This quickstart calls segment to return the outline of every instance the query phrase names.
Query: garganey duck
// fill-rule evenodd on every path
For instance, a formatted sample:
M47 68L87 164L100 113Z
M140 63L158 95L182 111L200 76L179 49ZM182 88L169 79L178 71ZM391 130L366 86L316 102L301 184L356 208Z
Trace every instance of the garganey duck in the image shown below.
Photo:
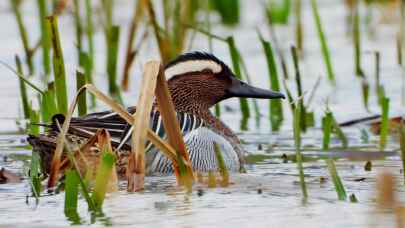
M245 152L238 137L229 127L211 113L210 108L221 101L233 97L273 99L285 97L281 93L253 87L237 79L234 74L226 64L211 54L200 52L193 52L181 55L165 66L165 74L168 81L168 85L173 101L184 140L189 152L191 162L194 170L200 172L214 171L218 169L214 148L214 142L219 145L226 165L229 171L238 172L243 168ZM104 111L90 114L72 119L67 138L79 146L85 142L87 138L93 136L98 129L103 128L108 130L112 139L112 146L117 150L117 171L120 177L124 177L129 152L131 147L130 142L132 127L116 113L111 111ZM50 165L55 147L58 130L55 123L48 125L47 133L37 136L29 136L28 141L33 146L33 150L40 154L43 170L49 173ZM156 149L149 141L146 145L146 168L148 174L168 174L173 172L171 161ZM165 139L165 132L160 114L153 108L151 115L150 128L161 137ZM128 111L132 113L136 112L136 107L129 107ZM53 117L61 121L62 115Z

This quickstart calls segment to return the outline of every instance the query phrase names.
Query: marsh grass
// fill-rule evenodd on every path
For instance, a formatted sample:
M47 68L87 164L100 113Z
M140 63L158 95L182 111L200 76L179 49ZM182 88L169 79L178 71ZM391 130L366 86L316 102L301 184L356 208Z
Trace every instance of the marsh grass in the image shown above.
M79 96L78 107L78 112L79 116L83 116L87 114L87 100L86 93L84 93ZM86 84L86 77L82 72L78 71L76 71L76 86L77 90L78 90Z
M303 96L303 93L301 79L301 75L300 71L298 55L297 48L294 46L291 47L291 52L293 60L295 72L295 79L297 87L297 95L299 98ZM306 107L305 107L303 99L299 99L297 105L301 106L300 107L300 111L299 113L301 118L299 122L301 131L305 132L307 128L306 118L307 114Z
M291 0L284 0L280 1L268 0L267 3L265 11L268 21L271 21L271 23L278 24L287 24L288 22L289 17L291 9Z
M220 185L223 187L227 187L229 184L229 173L225 164L225 162L223 158L220 146L216 143L214 143L214 151L216 156L217 162L219 168L219 172L222 178Z
M34 50L30 47L28 33L24 24L20 8L22 1L18 0L10 0L12 10L15 16L17 22L18 28L23 46L24 49L26 62L29 70L29 75L33 75L35 70L33 62L33 58Z
M346 190L345 189L342 181L338 174L334 161L331 159L327 159L326 161L328 169L334 185L339 200L346 200L347 198Z
M299 174L300 185L304 201L306 201L308 197L307 187L306 187L304 171L303 165L303 161L301 151L301 124L302 116L301 112L302 107L299 103L299 99L295 106L293 120L294 141L295 145L296 159L297 163L297 167Z
M304 42L303 28L302 17L302 5L301 0L294 0L295 24L295 33L296 45L298 49L302 54L304 50L303 42Z
M37 0L38 6L38 7L41 35L42 58L43 68L44 72L46 76L46 78L48 78L50 73L51 73L51 62L50 51L52 46L51 43L50 34L50 30L49 26L46 21L46 17L48 16L48 5L46 0Z
M57 17L53 16L47 17L47 22L49 26L51 31L53 55L52 59L53 65L54 76L55 86L55 90L58 91L56 95L58 110L61 114L66 114L68 110L67 91L65 66L63 55L58 28L58 24Z
M389 109L390 99L385 97L385 98L382 99L381 106L381 111L382 115L380 137L379 149L383 151L385 149L387 142L387 138L389 131Z
M229 50L232 62L233 70L233 71L238 79L243 79L241 78L242 74L240 64L240 56L235 44L234 38L229 36L226 40ZM249 118L250 116L250 112L248 103L246 98L240 98L240 108L242 113L242 117L245 118Z
M28 100L27 90L26 86L24 82L20 77L19 80L19 85L20 89L21 99L23 110L24 115L25 119L29 119L30 115L30 111L31 109L30 104ZM17 72L21 75L23 75L23 70L20 58L16 54L15 59L16 66Z
M121 95L120 89L117 84L117 73L118 53L120 33L120 28L117 26L113 25L107 28L106 29L106 33L107 57L106 69L108 76L109 92L110 94L117 102L122 103L123 101Z
M327 40L322 27L322 24L317 4L317 0L311 0L311 3L313 15L318 33L318 35L321 47L323 57L328 76L329 81L333 84L337 83L336 82L335 75L333 68L333 63L332 65L329 49L327 42Z
M267 41L262 37L260 33L258 33L260 41L261 41L266 58L268 70L268 73L270 81L270 88L274 91L280 91L280 87L279 82L276 62L274 57L273 50L271 43ZM283 112L281 100L270 100L269 103L270 110L269 113L272 129L274 131L278 131L282 123L284 118L283 116Z

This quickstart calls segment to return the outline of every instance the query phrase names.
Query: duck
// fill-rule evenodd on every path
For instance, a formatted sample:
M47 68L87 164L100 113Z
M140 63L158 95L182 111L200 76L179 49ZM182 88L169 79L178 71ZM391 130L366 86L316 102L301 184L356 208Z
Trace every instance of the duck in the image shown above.
M246 151L237 135L221 120L209 110L221 101L232 98L284 99L285 97L282 93L252 86L238 79L231 69L222 61L208 52L197 52L183 53L164 66L165 75L178 120L193 170L199 172L219 171L219 167L215 152L214 143L219 146L226 168L231 172L241 172L244 168ZM130 141L133 128L126 121L113 111L103 111L72 118L67 135L67 139L79 148L100 129L106 129L111 136L111 143L116 155L116 167L119 178L124 179L131 147ZM27 140L32 147L34 152L38 153L41 159L42 172L48 173L56 145L56 140L59 130L56 124L56 119L60 123L64 121L64 115L58 114L53 117L52 123L45 125L48 131L37 136L29 135ZM146 154L146 175L169 175L174 172L172 162L152 144L148 141L145 148ZM164 140L166 137L165 130L155 101L151 112L149 127ZM128 107L127 111L132 114L136 112L136 107Z

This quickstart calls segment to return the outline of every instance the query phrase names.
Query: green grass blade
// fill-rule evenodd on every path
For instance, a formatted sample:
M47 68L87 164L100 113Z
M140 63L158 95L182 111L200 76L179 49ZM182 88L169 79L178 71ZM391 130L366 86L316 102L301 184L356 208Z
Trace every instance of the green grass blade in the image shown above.
M117 84L117 71L118 53L119 43L120 31L119 26L113 26L107 29L109 30L106 32L107 40L107 71L109 83L109 92L112 97L114 97L114 99L120 103L122 103L122 99L121 97L120 90Z
M211 6L220 14L221 18L223 24L228 25L235 25L239 23L240 17L240 5L239 0L219 0L221 1L215 0L210 0Z
M332 112L331 113L332 119L333 131L337 136L341 142L343 148L347 148L348 146L348 140L345 134L341 128L339 124L334 116Z
M94 60L95 58L94 49L93 26L93 14L92 9L91 0L85 0L86 16L86 31L88 43L89 51L89 60L90 74L88 75L91 79L92 75L92 70L94 66Z
M278 1L271 0L267 2L266 11L266 15L270 23L279 24L287 24L288 22L289 17L291 9L291 0L282 0L281 3Z
M100 167L98 168L95 182L95 186L93 191L92 198L94 202L97 209L101 209L103 204L103 203L107 190L108 183L110 179L115 161L114 155L110 152L104 151L101 160Z
M87 103L86 92L84 92L80 94L78 100L78 110L79 116L83 116L87 114ZM82 73L80 71L76 71L76 83L77 91L86 84L86 76Z
M25 53L25 55L30 75L34 74L34 66L32 58L32 50L30 49L29 42L28 34L22 18L22 15L20 11L20 4L23 2L19 0L10 0L12 10L15 16L17 23L20 35Z
M21 78L19 78L19 82L20 92L23 109L25 119L29 119L30 115L30 111L31 109L29 101L28 103L28 98L26 86L24 82ZM17 72L22 75L23 75L22 66L21 61L17 55L16 54L15 59L17 70Z
M37 0L38 6L39 17L41 33L42 58L43 67L44 69L44 74L49 75L51 71L51 62L50 58L51 40L50 29L47 22L46 23L46 18L48 15L47 1L45 0Z
M325 115L322 119L323 138L323 150L327 150L329 149L330 141L332 130L332 123L333 119L332 114L330 111L326 111Z
M389 131L389 107L390 99L388 98L384 98L382 101L381 108L382 106L382 117L381 124L380 141L379 146L380 150L384 150L386 146L386 142Z
M295 147L297 166L299 174L300 184L304 200L308 199L308 194L306 185L305 180L303 166L303 160L301 152L301 123L300 125L301 117L301 107L298 103L294 111L293 122L294 137Z
M33 135L39 135L40 131L40 129L38 125L35 125L40 122L39 114L38 111L32 110L31 108L30 113L30 126L29 133Z
M214 149L218 164L219 170L219 171L222 177L222 181L221 186L225 187L229 185L229 173L222 155L220 146L216 143L214 141Z
M259 32L259 37L261 41L265 53L268 69L270 82L270 86L273 91L280 91L280 88L278 76L277 67L274 56L273 50L271 45L269 41L264 40L260 34ZM284 118L283 116L283 112L281 100L273 99L272 99L268 102L270 102L270 110L269 115L270 113L270 119L272 126L272 130L274 131L278 131Z
M360 22L358 0L356 0L355 3L353 15L353 35L354 49L355 71L356 75L360 77L364 77L364 75L361 64L361 41Z
M65 67L60 39L58 28L58 22L57 17L53 16L49 16L51 17L47 17L47 21L51 29L52 44L53 50L53 57L52 57L54 73L55 87L56 91L58 91L56 94L58 108L59 112L63 114L67 114L68 108L67 88L66 85L66 76Z
M79 190L80 178L76 170L67 170L65 173L65 201L64 208L66 214L66 211L77 211Z
M330 55L329 49L327 44L326 37L323 30L320 15L318 10L317 1L315 0L311 0L311 4L313 13L313 16L315 20L319 38L324 61L328 76L328 78L334 85L335 83L335 76L331 60Z
M347 196L345 189L340 177L339 177L334 161L331 159L327 159L326 161L328 169L335 187L336 192L339 200L346 200Z
M291 49L291 51L293 59L295 72L295 76L297 88L297 93L298 97L301 98L303 95L302 85L301 80L301 76L299 64L298 56L296 47L292 46ZM306 120L306 110L303 99L298 99L298 104L300 107L300 112L301 118L299 122L300 122L300 127L303 132L305 132L307 127Z
M228 46L232 61L233 69L234 72L236 77L239 79L241 79L241 72L239 55L236 47L235 44L233 37L229 37L225 40L227 40ZM245 118L249 118L250 116L250 112L248 103L246 98L240 98L240 107L242 112L242 116Z
M32 190L34 197L38 199L40 195L42 186L41 187L40 174L40 158L37 152L32 152L32 154L30 166L30 176L29 174Z
M77 211L78 201L79 188L80 182L80 178L76 170L67 170L65 173L65 197L64 212L66 217L75 224L80 224L80 217Z
M295 6L295 15L296 19L295 24L295 33L296 43L297 47L300 52L303 52L303 35L302 16L302 7L301 0L294 0Z

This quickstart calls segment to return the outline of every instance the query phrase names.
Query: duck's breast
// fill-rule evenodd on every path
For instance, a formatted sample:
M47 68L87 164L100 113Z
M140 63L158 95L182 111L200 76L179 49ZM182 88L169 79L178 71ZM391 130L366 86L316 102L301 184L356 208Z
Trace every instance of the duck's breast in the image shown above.
M223 159L228 171L235 172L239 171L240 165L238 156L231 144L226 138L207 127L201 127L188 132L184 137L185 143L189 153L190 158L194 171L203 172L214 171L218 171L219 169L217 157L215 153L215 148L214 143L218 145ZM171 161L161 153L156 151L155 153L151 152L149 156L153 156L149 167L148 168L149 173L172 173L173 171Z

